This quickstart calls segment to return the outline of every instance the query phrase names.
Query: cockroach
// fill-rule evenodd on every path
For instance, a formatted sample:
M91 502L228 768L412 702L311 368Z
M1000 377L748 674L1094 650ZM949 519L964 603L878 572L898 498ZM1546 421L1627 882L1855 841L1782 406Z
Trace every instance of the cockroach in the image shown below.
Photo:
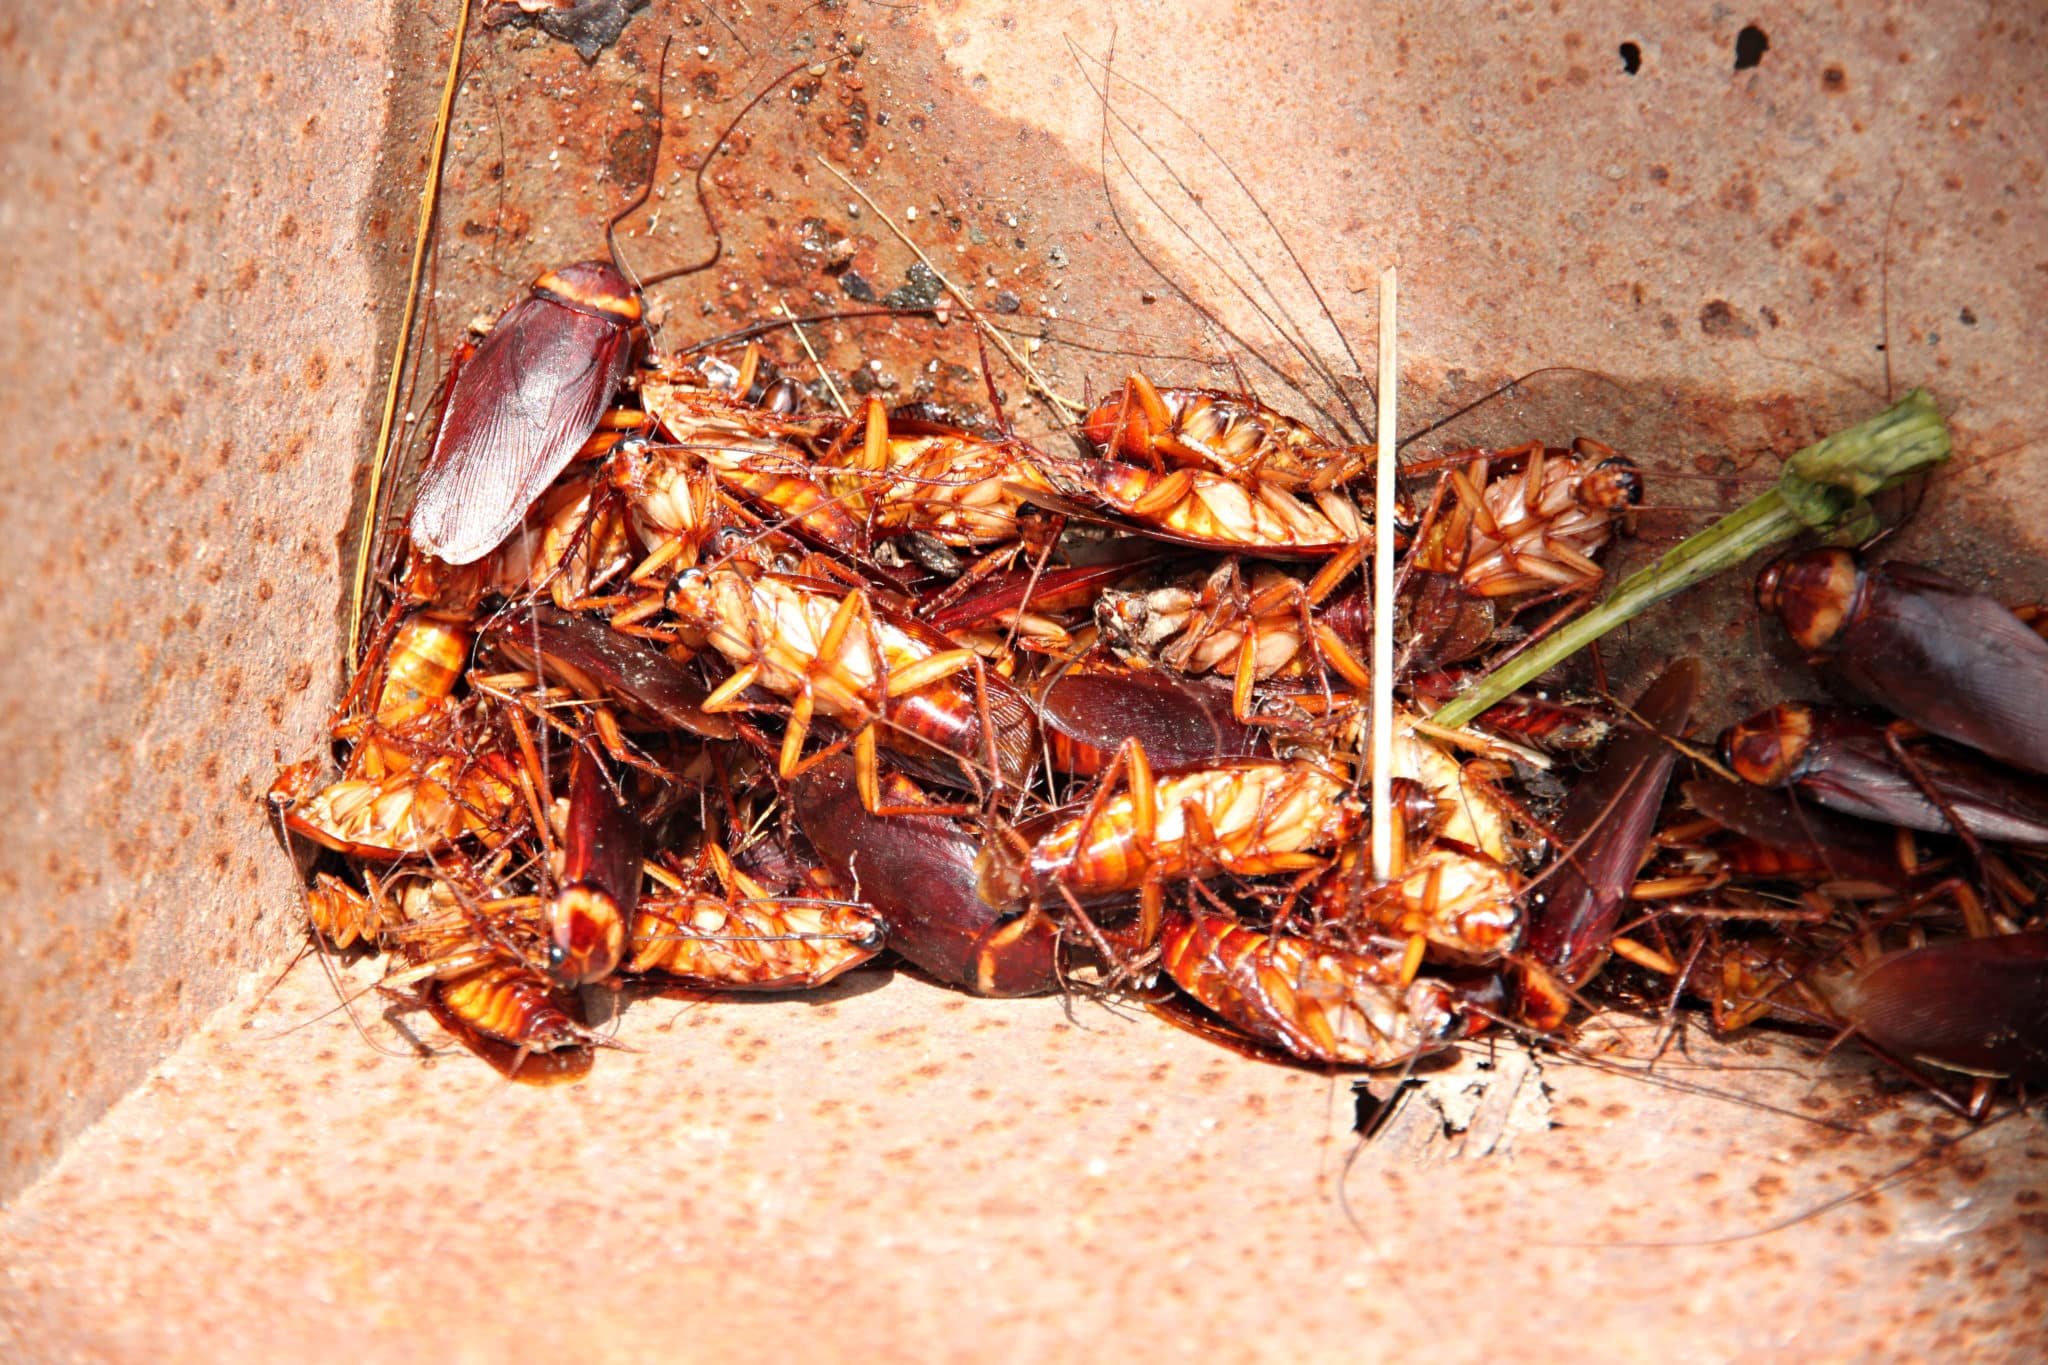
M1700 692L1701 670L1697 659L1683 658L1670 665L1637 699L1632 709L1642 726L1612 740L1595 772L1575 785L1553 827L1562 846L1555 851L1556 862L1534 894L1526 943L1538 967L1574 987L1590 979L1604 961L1621 910L1655 828L1656 818L1677 755L1668 741L1681 736Z
M1141 745L1125 741L1092 799L1030 819L988 841L977 860L979 892L992 906L1043 906L1055 898L1084 902L1141 893L1146 939L1156 932L1164 883L1219 872L1244 877L1297 873L1322 867L1326 857L1358 833L1365 816L1348 780L1314 761L1238 760L1154 776Z
M1901 873L1894 841L1870 823L1841 816L1815 805L1795 803L1786 793L1716 778L1705 778L1686 783L1681 790L1687 804L1725 828L1769 848L1780 850L1806 867L1819 869L1829 879L1886 884L1896 883Z
M1234 556L1202 578L1144 591L1105 593L1095 612L1101 636L1122 658L1187 673L1228 672L1233 678L1233 713L1249 721L1254 683L1284 675L1320 678L1324 671L1361 692L1370 687L1370 674L1361 658L1365 646L1359 593L1342 596L1327 610L1317 611L1360 562L1362 550L1354 544L1331 556L1306 583L1271 566L1254 566L1248 575Z
M1816 987L1839 1015L1867 1041L1893 1056L1980 1076L2010 1076L2031 1085L2048 1083L2048 930L1976 938L1953 939L1888 954L1850 973L1816 978Z
M1391 1067L1449 1046L1465 1029L1456 995L1447 983L1424 977L1402 985L1398 969L1380 957L1324 946L1298 936L1258 932L1220 914L1173 914L1161 932L1162 965L1175 984L1231 1026L1306 1061L1332 1065Z
M1581 592L1598 585L1604 573L1591 557L1610 539L1616 520L1642 499L1642 478L1634 464L1600 443L1580 437L1569 454L1534 443L1500 453L1468 452L1448 458L1454 462L1444 475L1456 495L1456 507L1438 523L1415 560L1419 569L1457 574L1466 591L1485 598L1554 591ZM1495 463L1523 461L1520 472L1492 474Z
M1033 996L1057 989L1060 978L1060 939L1049 918L994 907L977 894L977 856L981 841L945 816L914 814L871 815L859 789L861 780L854 761L841 755L816 764L792 783L791 800L797 823L819 853L841 893L874 907L889 926L892 949L941 982L988 996ZM905 809L928 803L913 783L895 773L882 774L882 796L893 807Z
M316 873L314 885L306 890L304 899L311 927L337 949L345 951L359 944L371 947L387 947L387 934L401 917L383 895L367 894L328 872Z
M414 546L450 564L470 564L492 551L510 534L592 434L630 369L643 309L639 291L613 261L589 260L542 273L524 298L503 313L454 380L408 522Z
M450 1023L525 1051L543 1052L579 1047L598 1041L573 1015L573 1005L545 977L515 962L492 962L436 983L436 1001Z
M1355 450L1332 443L1309 426L1243 394L1200 388L1157 388L1143 375L1133 371L1117 396L1100 403L1083 419L1082 432L1098 448L1161 468L1166 464L1207 469L1227 475L1272 479L1284 486L1329 488L1363 472L1364 466Z
M1017 630L1020 638L1046 638L1066 635L1054 618L1091 611L1100 593L1145 566L1150 560L1075 566L1036 572L1021 568L993 578L966 595L918 613L935 628L950 633L997 627Z
M605 225L609 258L583 261L541 273L526 296L506 309L453 379L408 521L410 541L416 548L453 566L475 562L507 538L591 436L626 378L644 338L642 290L653 284L710 267L724 248L703 192L703 173L745 116L791 73L783 73L743 107L697 168L696 189L714 236L710 254L702 260L635 281L619 259L616 226L645 203L652 189L652 180ZM656 125L663 124L666 45L657 75Z
M1311 889L1309 904L1319 925L1378 930L1402 941L1421 938L1435 960L1483 964L1513 951L1519 943L1524 919L1514 873L1494 860L1448 846L1429 847L1405 863L1395 880L1379 887L1367 884L1364 865L1354 848ZM1438 823L1437 802L1417 783L1405 784L1426 804L1421 810L1403 811L1404 821L1413 814Z
M643 830L637 817L613 792L588 746L579 746L572 760L560 884L545 908L550 934L547 962L549 973L561 985L572 986L600 980L612 974L623 958L640 891Z
M1166 474L1115 461L1087 459L1054 460L1043 456L1020 469L1015 487L1033 503L1080 518L1120 526L1144 537L1198 548L1282 558L1321 558L1370 541L1372 524L1348 494L1338 489L1322 489L1306 497L1271 480L1240 480L1205 470L1182 467Z
M1017 467L1037 453L1018 442L988 439L956 427L889 415L878 397L870 395L861 422L822 422L812 446L818 451L813 466L842 497L851 494L869 511L868 523L881 534L925 533L950 546L968 547L1012 540L1018 535L1018 515L1025 499L1008 482Z
M939 632L877 605L866 590L793 575L753 574L730 565L685 571L672 583L668 604L680 621L738 669L703 704L711 712L756 706L746 695L754 686L794 702L778 762L784 776L794 772L814 713L858 732L877 725L881 741L913 757L942 758L958 769L948 779L974 785L983 772L1008 784L1020 784L1035 757L1036 723L1028 702L1016 688L995 674L977 670L975 656Z
M711 524L690 504L677 505L676 491L689 488L689 476L698 469L709 469L718 482L751 501L793 533L826 550L850 559L865 560L871 537L862 519L863 506L828 489L778 417L736 399L708 392L659 368L641 379L641 396L670 444L643 450L643 466L628 476L636 487L666 496L666 510L642 498L637 505L643 519L673 534L701 539ZM693 554L680 557L683 564L695 561Z
M614 700L649 721L711 739L732 739L738 732L730 717L703 709L710 692L687 668L640 639L619 632L592 617L540 603L515 618L495 623L485 637L493 647L519 662L538 665L541 672L558 677L585 698Z
M1746 781L1768 788L1792 786L1808 799L1837 812L1900 827L1934 833L1952 833L1951 816L1969 836L1988 841L2048 848L2048 793L2040 783L1973 756L1969 751L1930 740L1903 746L1882 726L1841 711L1794 702L1764 710L1730 728L1722 740L1728 765Z
M1895 560L1869 569L1847 550L1819 549L1779 560L1765 569L1757 581L1756 599L1766 611L1776 612L1795 642L1823 664L1829 676L1862 700L1884 707L1927 731L2037 773L2048 773L2048 712L2041 704L2048 691L2048 643L2007 607L1928 568Z
M286 769L270 792L290 830L346 855L375 860L387 860L436 853L463 837L474 836L489 844L509 836L505 822L518 801L515 771L507 758L495 753L469 754L446 750L421 752L403 768L343 776L316 791L310 790L312 772L305 764ZM389 740L360 744L357 755L387 755L400 749Z
M706 988L753 990L813 989L872 959L887 944L887 923L866 907L809 894L778 896L736 867L722 848L713 843L704 850L720 891L690 890L678 879L670 893L644 899L634 934L634 955L627 969L636 972L657 971ZM657 868L657 879L669 886L671 878Z
M1128 737L1136 740L1149 758L1165 768L1179 768L1225 759L1253 756L1264 744L1263 732L1238 721L1232 713L1230 689L1212 682L1130 670L1076 669L1059 672L1035 694L1053 766L1065 773L1092 777L1108 766L1118 746Z

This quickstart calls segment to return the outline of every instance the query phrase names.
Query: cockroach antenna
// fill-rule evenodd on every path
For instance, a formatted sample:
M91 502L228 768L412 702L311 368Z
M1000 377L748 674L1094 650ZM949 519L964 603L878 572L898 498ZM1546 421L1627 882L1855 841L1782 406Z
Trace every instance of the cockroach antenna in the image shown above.
M615 268L632 283L636 291L645 287L622 257L616 239L616 229L620 222L642 207L650 196L660 169L661 150L665 140L665 83L667 62L673 39L672 35L664 39L658 65L655 92L655 117L657 139L651 164L637 194L608 220L605 231L607 251Z
M710 250L703 258L641 279L637 278L620 262L619 268L641 291L668 280L700 272L714 266L723 255L723 237L705 187L705 178L711 164L745 119L775 91L800 72L807 69L807 64L798 63L780 73L747 102L725 126L699 163L693 178L694 193L712 238ZM635 199L619 212L607 226L607 238L615 264L620 261L614 236L616 225L643 205L651 193L659 165L660 143L658 139L656 154L656 169ZM657 87L657 122L662 123L662 93ZM670 40L665 40L662 61L664 68Z

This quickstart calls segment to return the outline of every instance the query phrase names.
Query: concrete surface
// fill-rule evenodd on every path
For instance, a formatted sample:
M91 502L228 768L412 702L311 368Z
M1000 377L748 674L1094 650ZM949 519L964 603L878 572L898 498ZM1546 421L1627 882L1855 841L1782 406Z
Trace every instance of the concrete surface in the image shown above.
M344 530L373 423L449 6L257 7L75 6L0 17L4 423L0 627L8 846L0 854L0 1192L24 1189L0 1219L0 1328L30 1357L215 1356L224 1348L486 1355L531 1342L601 1354L899 1345L926 1357L1166 1343L1262 1357L1363 1340L1454 1357L1536 1341L1615 1355L1847 1355L1966 1345L1989 1357L2037 1355L2043 1242L2039 1121L1993 1130L1964 1161L1847 1211L1731 1246L1647 1252L1617 1242L1754 1229L1902 1160L1931 1126L1924 1104L1885 1099L1875 1142L1573 1069L1559 1081L1569 1126L1503 1160L1354 1176L1369 1245L1328 1204L1347 1129L1325 1081L1256 1066L1160 1028L1033 1004L962 1002L905 979L826 1003L637 1004L585 1083L546 1091L506 1086L478 1062L383 1060L337 1018L258 1042L329 1005L325 980L302 966L245 1030L250 970L280 965L296 930L292 875L257 806L275 759L311 753L338 678ZM703 241L672 158L699 153L765 71L823 61L817 89L765 103L712 178L734 256L657 292L671 345L788 305L849 307L832 243L879 295L904 283L910 254L814 162L826 154L992 308L1007 293L1056 385L1107 389L1139 354L1156 377L1190 381L1227 350L1269 391L1277 382L1144 266L1108 208L1190 295L1269 351L1233 282L1288 265L1197 134L1244 175L1354 338L1372 335L1367 282L1384 262L1403 269L1404 430L1530 368L1571 364L1421 444L1592 434L1658 470L1639 555L1731 503L1812 435L1882 404L1885 302L1895 381L1930 384L1954 415L1960 455L1898 544L2016 598L2048 596L2039 397L2048 374L2048 116L2032 90L2048 44L2039 10L1988 6L1496 7L1445 20L1435 7L1002 4L652 6L594 66L526 31L476 37L458 116L426 344L428 378L471 315L496 313L544 265L597 252L597 225L647 163L659 35L677 31L659 233L626 240L642 269L663 269ZM958 322L821 326L813 337L840 378L979 401L972 337ZM1681 645L1721 656L1729 711L1802 684L1755 640L1732 591L1705 596L1621 644L1617 672ZM1119 85L1112 103L1166 157L1100 183L1101 107L1068 43L1164 96L1189 122ZM1204 230L1212 260L1176 236L1163 163L1182 175L1246 255ZM1813 1082L1769 1071L1743 1081L1798 1106ZM1854 1110L1857 1072L1827 1072L1827 1113ZM1760 64L1734 70L1736 29L1769 34Z

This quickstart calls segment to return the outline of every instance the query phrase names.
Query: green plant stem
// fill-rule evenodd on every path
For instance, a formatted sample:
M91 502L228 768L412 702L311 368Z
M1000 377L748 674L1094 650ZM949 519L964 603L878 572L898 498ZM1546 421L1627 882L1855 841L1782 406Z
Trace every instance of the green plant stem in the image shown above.
M1948 432L1930 396L1917 389L1883 413L1807 447L1787 463L1779 485L1670 550L1651 565L1626 578L1602 603L1486 676L1430 717L1438 726L1459 727L1650 606L1811 529L1826 532L1868 511L1867 496L1947 459L1950 447Z

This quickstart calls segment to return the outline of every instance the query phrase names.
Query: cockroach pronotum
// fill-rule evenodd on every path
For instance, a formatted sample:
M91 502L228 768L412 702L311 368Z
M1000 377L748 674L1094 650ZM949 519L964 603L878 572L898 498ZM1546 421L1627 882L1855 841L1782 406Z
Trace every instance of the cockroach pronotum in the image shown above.
M1759 605L1778 614L1795 641L1825 665L1829 674L1864 700L1882 706L1927 731L2037 773L2048 772L2048 643L2009 608L1928 568L1897 561L1866 569L1848 550L1820 549L1781 560L1765 568L1756 585Z

